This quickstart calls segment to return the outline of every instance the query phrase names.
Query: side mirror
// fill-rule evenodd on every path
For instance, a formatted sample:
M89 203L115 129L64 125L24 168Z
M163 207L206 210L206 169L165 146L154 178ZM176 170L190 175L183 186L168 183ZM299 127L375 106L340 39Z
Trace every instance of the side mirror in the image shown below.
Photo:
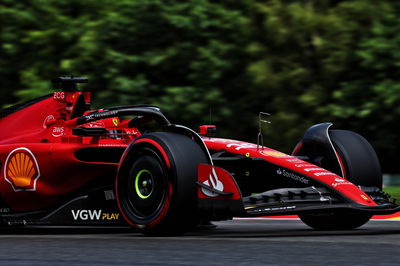
M203 125L199 127L200 130L199 135L202 136L210 137L215 135L217 131L216 126L214 125Z

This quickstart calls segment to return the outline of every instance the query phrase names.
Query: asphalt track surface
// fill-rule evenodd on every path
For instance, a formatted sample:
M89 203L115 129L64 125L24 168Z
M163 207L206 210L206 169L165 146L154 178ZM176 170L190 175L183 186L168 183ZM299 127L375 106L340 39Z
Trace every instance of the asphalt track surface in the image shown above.
M124 228L70 228L66 227L30 228L19 228L11 230L2 230L0 236L0 265L279 265L400 265L400 221L371 221L360 229L349 231L314 231L297 220L252 220L236 220L216 223L218 227L211 230L200 230L180 237L147 237Z

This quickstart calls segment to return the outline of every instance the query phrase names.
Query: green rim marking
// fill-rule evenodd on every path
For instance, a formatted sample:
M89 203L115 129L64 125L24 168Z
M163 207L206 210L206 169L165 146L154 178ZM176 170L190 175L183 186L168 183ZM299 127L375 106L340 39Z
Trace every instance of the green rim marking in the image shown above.
M153 189L151 189L150 193L147 195L143 195L140 190L139 185L139 181L140 177L143 173L147 173L148 174L152 177L151 172L145 169L144 169L140 171L139 172L136 176L135 181L135 188L136 192L140 198L145 199L147 199L152 193ZM146 180L144 180L141 185L142 187L146 187L148 183Z

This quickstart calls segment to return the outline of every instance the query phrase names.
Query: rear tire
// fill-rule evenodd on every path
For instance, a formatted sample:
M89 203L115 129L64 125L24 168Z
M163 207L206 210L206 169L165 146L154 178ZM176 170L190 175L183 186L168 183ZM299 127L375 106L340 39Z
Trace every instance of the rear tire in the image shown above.
M377 156L373 148L364 137L358 134L350 131L342 130L330 130L329 134L333 145L341 162L342 167L344 171L344 178L356 185L367 186L373 186L382 189L382 178L380 164ZM361 226L370 220L373 215L347 210L340 210L327 213L299 214L300 219L306 224L314 229L323 230L350 230ZM325 162L326 165L333 165L332 162ZM328 170L332 170L322 164L322 167Z
M201 163L209 163L205 154L197 143L187 136L166 132L157 132L144 135L135 140L128 149L129 153L125 155L117 177L116 186L118 203L122 214L127 222L133 227L146 234L169 235L181 234L193 228L198 221L197 208L197 165Z

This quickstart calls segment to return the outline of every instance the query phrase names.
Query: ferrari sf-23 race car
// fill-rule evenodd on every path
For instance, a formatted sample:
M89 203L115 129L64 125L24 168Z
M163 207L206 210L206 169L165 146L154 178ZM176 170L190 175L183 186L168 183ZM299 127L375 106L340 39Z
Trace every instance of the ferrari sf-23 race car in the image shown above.
M235 217L253 217L297 214L304 223L316 229L353 229L364 224L374 215L395 213L400 209L382 190L382 177L377 156L370 144L361 135L345 130L331 130L331 122L311 126L290 155L260 145L234 140L210 137L215 130L215 126L201 126L199 134L184 126L172 124L157 107L149 105L136 105L90 110L90 91L79 91L77 84L87 82L86 78L63 77L52 80L56 91L50 95L0 110L0 162L1 166L0 187L0 222L4 226L39 225L129 225L146 234L177 234L189 231L202 221L226 220Z

